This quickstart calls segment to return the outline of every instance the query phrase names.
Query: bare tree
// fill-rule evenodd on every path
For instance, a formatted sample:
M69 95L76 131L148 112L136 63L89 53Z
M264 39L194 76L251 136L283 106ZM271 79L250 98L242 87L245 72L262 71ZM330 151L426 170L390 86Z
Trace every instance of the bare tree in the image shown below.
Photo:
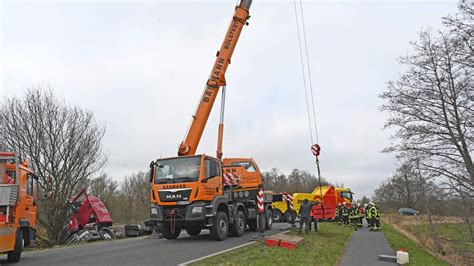
M102 148L102 138L105 132L105 128L96 122L92 112L84 110L76 106L68 106L62 101L57 99L51 90L38 87L29 89L22 97L14 98L5 98L0 108L0 137L4 142L4 146L9 150L17 152L22 160L27 160L39 178L40 191L53 191L53 197L40 203L44 205L40 210L38 220L46 228L49 239L54 242L60 230L66 214L65 206L66 202L83 184L103 167L106 161Z
M149 181L149 174L145 172L141 171L137 173L133 173L124 180L121 185L118 205L122 207L115 214L114 219L122 223L141 222L149 218L149 208L151 192L151 185Z
M419 40L412 43L414 54L400 58L400 62L408 67L408 71L396 81L389 82L387 91L380 96L386 101L381 109L391 114L385 126L397 128L395 136L396 142L389 151L400 151L415 150L421 152L433 159L427 166L433 171L452 180L457 185L463 186L472 197L474 190L474 165L471 155L474 148L474 96L471 53L472 49L472 40L468 41L463 40L470 37L453 26L451 30L434 34L429 30L421 32Z
M391 178L382 183L375 191L375 195L374 199L379 203L384 210L393 210L404 207L418 208L420 199L419 190L417 189L417 180L415 179L415 175L413 171L413 167L407 162L402 162L400 166L395 171Z
M385 102L381 109L390 114L386 127L396 128L393 144L384 151L397 153L402 160L415 161L414 167L417 171L419 186L425 186L420 177L435 179L437 184L442 185L448 193L447 198L472 199L461 201L468 206L474 196L474 166L472 156L474 148L474 86L472 70L473 66L472 32L473 10L470 5L461 3L459 7L460 12L456 16L444 18L443 22L447 29L435 33L431 30L425 30L420 33L418 41L411 43L414 51L411 55L401 57L400 63L407 66L407 71L398 80L389 82L387 90L380 96ZM473 231L469 220L472 215L471 208L462 208L464 216L471 232ZM421 197L424 203L430 202L426 199L426 190L422 189ZM432 210L430 205L424 204L429 216ZM440 251L442 247L435 247L436 251Z

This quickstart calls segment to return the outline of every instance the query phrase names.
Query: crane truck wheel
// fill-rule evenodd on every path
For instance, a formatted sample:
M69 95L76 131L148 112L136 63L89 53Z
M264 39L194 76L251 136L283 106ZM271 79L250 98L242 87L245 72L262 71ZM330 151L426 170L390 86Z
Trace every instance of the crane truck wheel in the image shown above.
M238 211L236 216L236 220L234 224L230 225L230 232L231 232L233 236L237 236L238 237L242 236L245 230L246 226L246 219L245 215L242 211Z
M112 240L116 239L116 237L112 230L110 228L104 227L105 228L101 228L99 231L100 238L103 240Z
M273 219L272 210L268 209L266 212L266 217L265 221L266 221L265 225L265 229L267 230L271 230L272 228L273 223Z
M174 232L171 231L171 225L168 221L167 223L162 223L161 226L161 230L163 237L165 237L167 239L175 239L180 235L181 229L179 226L176 226Z
M281 221L282 219L282 212L278 209L273 209L272 211L273 217L273 221L277 223Z
M257 219L250 219L252 220L248 220L248 222L249 230L255 232L257 229Z
M7 262L10 263L14 263L19 261L21 256L22 250L24 245L24 241L23 237L22 232L21 230L18 230L16 236L14 248L15 249L7 253Z
M215 219L214 225L210 228L211 238L218 241L222 241L222 240L226 239L227 235L228 235L229 227L228 217L226 213L221 211L218 211L216 216Z
M198 236L200 234L201 230L201 228L187 228L186 231L190 236Z

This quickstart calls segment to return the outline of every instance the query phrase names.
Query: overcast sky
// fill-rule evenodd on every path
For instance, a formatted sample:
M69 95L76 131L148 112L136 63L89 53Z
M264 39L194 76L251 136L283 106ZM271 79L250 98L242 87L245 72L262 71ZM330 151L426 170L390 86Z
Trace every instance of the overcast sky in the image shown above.
M20 96L27 87L49 84L61 99L93 111L98 121L106 125L107 130L103 143L108 159L105 172L119 180L133 172L146 169L151 159L176 155L178 145L183 138L233 13L235 1L165 2L155 1L17 2L2 1L1 10L1 96ZM390 143L390 132L382 129L386 116L377 109L382 103L378 96L386 87L386 82L397 78L403 71L396 58L410 52L409 41L416 40L418 31L426 27L441 28L441 17L456 12L457 1L323 1L303 2L320 143L322 147L321 166L323 176L333 183L343 183L354 190L356 197L370 194L398 165L393 156L379 152ZM302 76L300 65L293 1L255 1L251 8L250 26L244 28L226 76L228 86L225 118L224 157L253 157L263 171L276 167L288 174L294 167L315 173L314 158L311 153ZM215 156L219 107L217 100L198 150Z

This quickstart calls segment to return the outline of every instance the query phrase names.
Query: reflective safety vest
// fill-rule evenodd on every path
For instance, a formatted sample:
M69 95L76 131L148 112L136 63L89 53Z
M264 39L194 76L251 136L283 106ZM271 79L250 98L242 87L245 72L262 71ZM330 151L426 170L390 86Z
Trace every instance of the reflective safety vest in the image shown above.
M379 217L379 213L377 208L374 206L373 206L369 209L368 213L368 217L371 218L377 218Z
M344 216L348 216L349 215L349 211L347 207L343 207L342 210L342 215Z
M356 207L352 207L354 208L351 208L351 212L350 214L351 218L358 218L358 209Z

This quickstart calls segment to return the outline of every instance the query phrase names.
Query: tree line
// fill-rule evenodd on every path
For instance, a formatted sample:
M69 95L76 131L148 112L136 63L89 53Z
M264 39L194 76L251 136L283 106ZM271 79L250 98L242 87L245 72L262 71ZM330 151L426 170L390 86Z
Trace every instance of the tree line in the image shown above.
M328 182L325 178L321 177L321 184L319 183L319 179L313 174L307 171L298 169L293 169L290 173L286 175L277 168L273 168L270 170L262 173L263 183L264 189L278 193L284 192L293 193L297 192L308 193L313 191L316 187L320 185L324 186L329 185L333 185L332 183Z

